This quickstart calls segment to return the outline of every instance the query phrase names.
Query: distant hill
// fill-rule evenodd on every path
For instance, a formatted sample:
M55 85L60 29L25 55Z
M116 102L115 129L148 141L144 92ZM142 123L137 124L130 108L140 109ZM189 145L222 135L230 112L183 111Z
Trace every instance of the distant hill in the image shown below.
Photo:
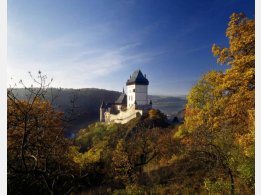
M109 102L114 102L116 98L120 95L120 92L101 89L92 88L74 89L66 89L50 88L47 92L46 98L50 100L54 97L57 96L52 105L59 110L67 113L71 107L71 100L75 98L75 119L71 123L70 127L67 128L65 132L66 136L72 136L81 128L85 127L91 123L99 120L99 108L102 101ZM20 99L26 99L26 94L25 90L21 88L16 88L18 89L14 89L14 94Z
M52 96L58 96L53 103L53 106L57 108L57 109L66 113L71 107L70 101L74 96L76 97L75 102L76 107L75 112L76 119L72 121L71 126L67 128L65 134L69 137L74 136L80 129L85 127L94 122L99 121L99 108L102 101L109 102L113 102L117 99L121 92L107 90L103 89L90 88L76 89L63 89L53 88L48 90L46 98L50 100ZM185 97L173 97L165 96L149 95L149 99L151 99L153 103L153 108L161 110L164 113L170 118L172 118L177 115L178 112L184 109L186 102ZM26 95L25 90L21 88L16 88L14 92L16 96L21 99L26 99Z

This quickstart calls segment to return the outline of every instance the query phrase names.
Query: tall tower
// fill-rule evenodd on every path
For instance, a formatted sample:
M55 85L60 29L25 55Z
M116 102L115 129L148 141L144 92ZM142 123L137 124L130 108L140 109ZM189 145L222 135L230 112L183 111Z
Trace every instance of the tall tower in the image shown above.
M148 88L149 82L147 78L146 79L146 75L144 76L140 70L136 70L130 77L130 79L128 79L126 83L127 87L127 108L129 108L133 105L136 104L137 106L142 105L148 105Z

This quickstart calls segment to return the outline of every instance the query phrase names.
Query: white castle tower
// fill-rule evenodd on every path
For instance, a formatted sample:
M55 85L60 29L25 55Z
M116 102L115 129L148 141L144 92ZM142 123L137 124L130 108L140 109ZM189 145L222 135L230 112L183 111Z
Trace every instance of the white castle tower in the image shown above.
M124 124L133 119L137 117L137 113L138 114L142 115L145 111L146 112L152 108L152 102L148 100L148 87L149 83L148 79L144 76L140 70L136 70L130 77L130 79L128 79L126 83L127 87L127 96L124 91L124 90L117 100L113 103L107 103L102 102L100 109L100 120L101 122L110 123L119 123Z
M148 88L149 82L147 78L146 79L146 75L144 76L140 70L136 70L130 77L130 79L128 79L126 83L127 87L127 109L128 109L133 106L145 106L149 104L148 99Z

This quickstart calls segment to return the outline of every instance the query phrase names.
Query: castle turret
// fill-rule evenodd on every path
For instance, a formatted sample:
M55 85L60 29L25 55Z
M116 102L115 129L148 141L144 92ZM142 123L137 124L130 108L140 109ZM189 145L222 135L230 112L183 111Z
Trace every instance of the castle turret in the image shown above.
M100 122L105 122L105 116L104 115L106 108L104 101L102 101L100 108Z
M149 83L148 79L144 76L140 70L136 70L128 80L126 84L127 86L127 108L129 108L135 104L136 101L136 105L142 105L140 106L148 105L148 87Z

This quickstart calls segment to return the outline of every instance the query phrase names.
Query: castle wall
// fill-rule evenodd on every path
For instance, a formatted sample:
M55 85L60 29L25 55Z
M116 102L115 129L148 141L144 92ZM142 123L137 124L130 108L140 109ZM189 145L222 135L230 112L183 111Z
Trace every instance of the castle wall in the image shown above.
M133 119L136 118L137 113L143 114L143 111L141 110L137 110L135 109L135 105L132 105L129 109L125 111L121 111L119 114L113 115L115 114L110 114L109 112L105 112L105 122L114 123L119 123L124 124Z

